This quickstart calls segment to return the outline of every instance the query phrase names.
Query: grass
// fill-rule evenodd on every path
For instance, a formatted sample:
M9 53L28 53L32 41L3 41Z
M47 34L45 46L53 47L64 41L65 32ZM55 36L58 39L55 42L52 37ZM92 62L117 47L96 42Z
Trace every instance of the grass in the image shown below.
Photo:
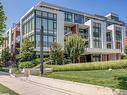
M47 77L53 78L66 80L78 82L83 83L93 84L96 85L108 87L122 89L126 89L127 91L127 69L117 69L119 70L114 70L110 71L106 70L102 70L86 71L68 71L58 72L54 72L51 74L47 75Z
M94 70L106 70L111 68L112 69L121 69L125 68L123 69L127 68L127 60L120 60L116 61L112 61L102 62L98 62L86 63L88 64L84 63L71 64L61 65L47 65L45 66L53 68L53 71L57 72L58 70L58 72L61 71L79 71Z
M20 95L18 94L6 87L1 84L0 85L0 94L4 94L15 95Z

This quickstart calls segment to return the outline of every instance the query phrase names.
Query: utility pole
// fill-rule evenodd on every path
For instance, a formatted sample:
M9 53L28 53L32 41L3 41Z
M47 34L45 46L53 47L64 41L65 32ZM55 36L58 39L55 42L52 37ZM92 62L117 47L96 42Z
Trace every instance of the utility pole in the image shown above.
M43 26L41 26L40 35L40 67L41 77L44 73L44 69L43 58Z

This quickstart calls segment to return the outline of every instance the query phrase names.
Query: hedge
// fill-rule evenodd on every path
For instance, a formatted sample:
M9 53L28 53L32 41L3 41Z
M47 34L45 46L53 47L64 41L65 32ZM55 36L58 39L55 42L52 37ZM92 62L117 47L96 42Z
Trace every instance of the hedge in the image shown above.
M118 61L114 61L100 62L85 63L70 64L64 65L46 65L46 67L54 68L53 69L53 71L57 71L55 72L60 71L80 71L95 70L100 70L115 69L121 69L125 68L123 69L127 68L127 60L120 60Z
M0 67L0 71L5 72L9 72L9 68Z

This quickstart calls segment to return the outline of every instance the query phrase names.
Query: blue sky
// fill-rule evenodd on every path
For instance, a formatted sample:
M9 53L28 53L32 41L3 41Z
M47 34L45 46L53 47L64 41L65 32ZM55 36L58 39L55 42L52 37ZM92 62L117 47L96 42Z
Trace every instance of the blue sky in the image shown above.
M103 16L110 12L113 12L119 15L121 20L125 21L127 24L127 0L44 0L42 0L46 2L51 3L62 6L78 10L89 13L94 14L96 14L103 15ZM18 21L19 21L20 17L21 17L34 5L41 1L43 1L41 0L2 0L4 6L6 17L7 15L7 22L6 20L7 25L7 29L9 29L12 25L14 23Z

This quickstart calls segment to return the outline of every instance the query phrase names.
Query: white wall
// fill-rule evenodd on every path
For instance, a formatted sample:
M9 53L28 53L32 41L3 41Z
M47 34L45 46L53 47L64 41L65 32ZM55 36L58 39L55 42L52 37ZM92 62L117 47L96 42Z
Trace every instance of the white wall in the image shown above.
M62 12L58 12L57 17L57 42L61 44L64 49L64 13Z
M89 32L88 30L89 35L90 47L91 48L93 48L93 39L92 41L93 37L93 35L92 37L93 33L92 30L93 32L92 24L92 20L87 20L89 21L85 22L86 23L84 24L89 26Z
M101 38L102 44L102 48L106 48L106 30L107 32L106 26L106 22L104 22L96 20L90 19L92 20L88 20L85 24L86 25L88 25L90 29L89 30L89 34L90 38L89 36L90 40L90 48L91 48L95 47L93 45L93 22L100 23L101 25Z

